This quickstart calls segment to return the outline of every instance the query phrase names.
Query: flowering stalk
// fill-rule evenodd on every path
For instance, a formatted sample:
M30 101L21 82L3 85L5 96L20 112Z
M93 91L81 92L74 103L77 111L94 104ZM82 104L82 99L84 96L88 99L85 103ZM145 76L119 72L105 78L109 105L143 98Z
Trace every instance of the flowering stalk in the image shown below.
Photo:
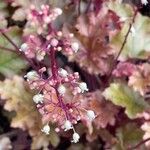
M51 63L52 77L55 82L56 80L56 85L55 83L54 87L56 91L57 97L61 107L65 112L67 120L69 120L68 112L67 111L66 106L63 101L62 98L59 93L57 89L58 89L58 88L61 83L58 78L58 69L56 60L55 55L56 53L53 47L52 49L51 47L50 54L51 58L50 56Z
M51 22L57 18L57 16L61 15L62 11L60 8L51 8L47 5L42 5L40 11L33 6L32 7L28 17L28 22L32 27L36 25L37 31L37 35L29 35L24 37L25 41L20 48L1 30L1 34L12 44L16 51L16 52L25 58L29 62L33 69L32 71L28 72L25 76L29 84L31 89L34 89L38 91L36 95L33 96L33 100L36 104L37 108L42 115L42 119L44 126L41 131L49 135L50 129L49 123L57 123L59 127L55 130L58 132L62 129L65 131L72 129L74 133L72 137L73 138L72 142L77 143L80 137L73 126L75 124L80 120L84 120L84 122L90 122L95 119L96 115L93 111L89 109L89 107L81 104L82 100L79 99L83 92L88 91L86 83L77 81L79 80L79 75L77 72L73 73L68 73L67 70L58 67L56 57L56 51L62 51L71 55L75 53L79 50L79 42L72 39L73 35L72 33L67 37L63 36L62 31L57 31L52 27ZM47 66L38 66L39 62L43 61L46 55L49 56L51 64L49 69ZM48 78L44 77L44 72L48 73ZM44 31L45 34L42 40L41 35ZM37 61L36 66L33 62L33 60ZM48 72L50 68L50 73Z

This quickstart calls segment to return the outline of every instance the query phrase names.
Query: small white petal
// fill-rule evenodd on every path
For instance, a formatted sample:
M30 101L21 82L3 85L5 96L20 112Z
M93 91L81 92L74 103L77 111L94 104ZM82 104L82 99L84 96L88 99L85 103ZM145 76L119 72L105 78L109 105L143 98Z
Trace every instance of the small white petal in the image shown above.
M78 133L74 132L73 137L73 138L72 142L75 143L79 142L80 137Z
M91 110L88 110L87 112L87 116L90 121L94 120L96 116L95 117L95 113Z
M143 5L147 5L148 4L148 0L141 0L141 2Z
M59 51L63 50L62 49L62 47L58 46L57 49Z
M88 91L87 84L85 82L81 82L80 84L79 82L79 89L80 87L82 94L84 91Z
M25 76L28 80L34 80L38 79L39 76L38 75L36 71L32 71L28 72Z
M61 11L63 10L59 8L55 8L54 11L57 15L61 15L63 11Z
M19 50L23 52L27 51L29 47L28 47L27 43L23 43L20 48Z
M68 73L65 69L61 68L58 70L58 74L63 77L67 77L68 75Z
M58 87L58 90L59 94L64 95L66 91L66 90L65 86L61 85Z
M75 53L76 52L79 50L79 44L77 42L73 42L71 45L71 47Z
M72 125L70 121L68 120L66 120L64 126L64 130L66 131L72 129Z
M50 127L47 123L43 128L42 130L41 128L41 131L48 135L50 131Z
M36 94L38 95L34 95L33 100L36 104L39 103L43 103L44 97L42 94Z

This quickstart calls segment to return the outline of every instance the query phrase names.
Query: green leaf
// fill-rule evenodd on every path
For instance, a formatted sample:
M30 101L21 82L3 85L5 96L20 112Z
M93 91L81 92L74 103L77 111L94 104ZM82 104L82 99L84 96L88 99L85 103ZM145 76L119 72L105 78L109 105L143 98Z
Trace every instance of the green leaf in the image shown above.
M133 89L124 84L118 83L112 83L103 93L104 97L109 100L113 102L114 104L125 108L125 112L128 116L128 117L132 119L132 118L136 118L136 116L137 114L142 112L145 109L149 107L149 105L144 101L143 97L139 95L140 94L134 91L133 90Z
M136 14L135 20L133 24L133 27L135 31L135 33L130 32L123 50L119 58L121 60L125 60L129 58L134 58L147 59L150 55L150 27L149 29L150 23L150 18L145 16L143 16L139 13ZM126 33L127 33L129 28L129 24L130 24L134 14L133 8L127 4L122 4L116 5L115 6L113 2L109 4L110 9L116 12L116 14L122 18L126 19L120 32L115 35L112 39L111 41L111 45L115 50L119 51L125 38Z
M0 50L0 73L8 77L11 77L12 75L20 73L22 69L26 68L27 63L16 55L16 54L9 52L7 52Z
M118 1L109 1L107 5L108 5L108 8L116 13L119 17L124 18L128 18L133 16L134 15L134 11L131 5L123 3L118 3Z
M3 49L0 49L0 73L1 73L6 76L9 77L10 77L15 74L20 73L22 69L26 68L27 64L28 63L24 60L14 52L7 51ZM7 33L7 34L10 38L11 39L12 39L15 44L19 47L21 43L21 34L22 36L21 30L17 27L13 27L12 28L11 27ZM14 48L1 34L0 39L0 46L2 47L14 49Z
M6 33L9 38L19 47L20 47L22 40L21 42L22 36L22 31L19 27L15 26L8 28L8 31ZM0 34L0 46L1 46L14 49L14 47L10 42L9 43L7 39Z
M7 27L7 22L6 17L8 17L8 10L6 9L7 5L5 1L4 3L4 0L0 0L0 18L1 22L0 25L0 29L3 29Z
M3 13L1 14L0 15L4 15L5 13L5 16L8 15L8 12L6 8L7 6L7 2L6 4L5 0L0 0L0 13Z
M116 135L118 140L117 144L114 146L113 146L112 150L124 150L128 149L129 145L131 147L133 147L139 143L141 140L142 142L142 138L144 134L144 132L134 123L129 123L117 129Z

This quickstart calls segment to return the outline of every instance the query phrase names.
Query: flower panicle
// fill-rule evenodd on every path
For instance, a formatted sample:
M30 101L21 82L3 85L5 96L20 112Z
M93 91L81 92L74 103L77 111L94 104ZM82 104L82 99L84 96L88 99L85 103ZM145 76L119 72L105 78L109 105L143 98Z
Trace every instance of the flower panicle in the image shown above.
M78 41L74 41L74 36L71 32L67 37L62 35L64 34L60 31L56 31L51 28L52 31L50 33L48 30L51 26L51 22L57 18L58 16L62 14L62 10L58 8L51 8L46 5L42 5L40 11L37 11L34 6L31 7L31 11L29 14L28 19L32 25L37 25L39 30L37 35L29 35L25 37L25 42L21 45L20 50L23 53L30 59L34 61L38 61L37 64L41 63L44 64L45 57L48 57L50 61L50 67L43 67L39 69L39 65L37 71L33 70L27 73L25 77L31 89L37 90L39 92L33 96L33 101L36 105L38 110L42 116L42 120L44 125L41 131L46 134L50 134L50 128L49 123L54 123L58 125L55 132L59 132L61 130L67 131L72 129L73 131L72 142L77 143L80 137L76 131L75 132L74 124L77 124L78 121L83 119L90 122L95 119L96 115L92 110L88 110L81 106L81 102L79 98L79 95L83 94L89 90L86 83L80 81L78 72L71 73L64 68L60 68L57 62L56 55L57 52L62 51L71 55L78 52L80 48L80 44ZM46 27L48 32L41 38L40 34L45 33L42 31L46 29Z

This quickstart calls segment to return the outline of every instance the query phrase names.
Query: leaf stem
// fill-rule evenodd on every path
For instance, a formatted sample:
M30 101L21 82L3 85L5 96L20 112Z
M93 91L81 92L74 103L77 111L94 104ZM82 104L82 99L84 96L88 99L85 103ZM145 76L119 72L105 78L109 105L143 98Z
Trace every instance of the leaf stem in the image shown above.
M19 47L8 37L5 33L1 31L0 33L4 36L5 40L6 38L8 42L12 44L12 45L16 50L16 52L22 56L28 63L29 61L29 63L33 69L37 71L38 73L38 68L37 67L33 62L32 60L31 60L27 57L26 56L24 53L20 52ZM7 50L11 50L9 49L4 49Z
M8 48L4 47L0 45L0 49L1 49L12 52L17 52L15 50Z
M130 32L133 24L135 20L135 18L137 14L137 10L136 9L132 20L132 21L129 25L129 27L124 39L124 40L118 53L113 63L109 73L108 74L108 80L107 80L109 84L109 82L112 76L113 71L116 67L118 59L124 48L128 38Z
M146 138L148 139L143 140L136 145L132 147L128 148L128 150L133 150L138 148L142 145L148 141L150 141L150 138Z

